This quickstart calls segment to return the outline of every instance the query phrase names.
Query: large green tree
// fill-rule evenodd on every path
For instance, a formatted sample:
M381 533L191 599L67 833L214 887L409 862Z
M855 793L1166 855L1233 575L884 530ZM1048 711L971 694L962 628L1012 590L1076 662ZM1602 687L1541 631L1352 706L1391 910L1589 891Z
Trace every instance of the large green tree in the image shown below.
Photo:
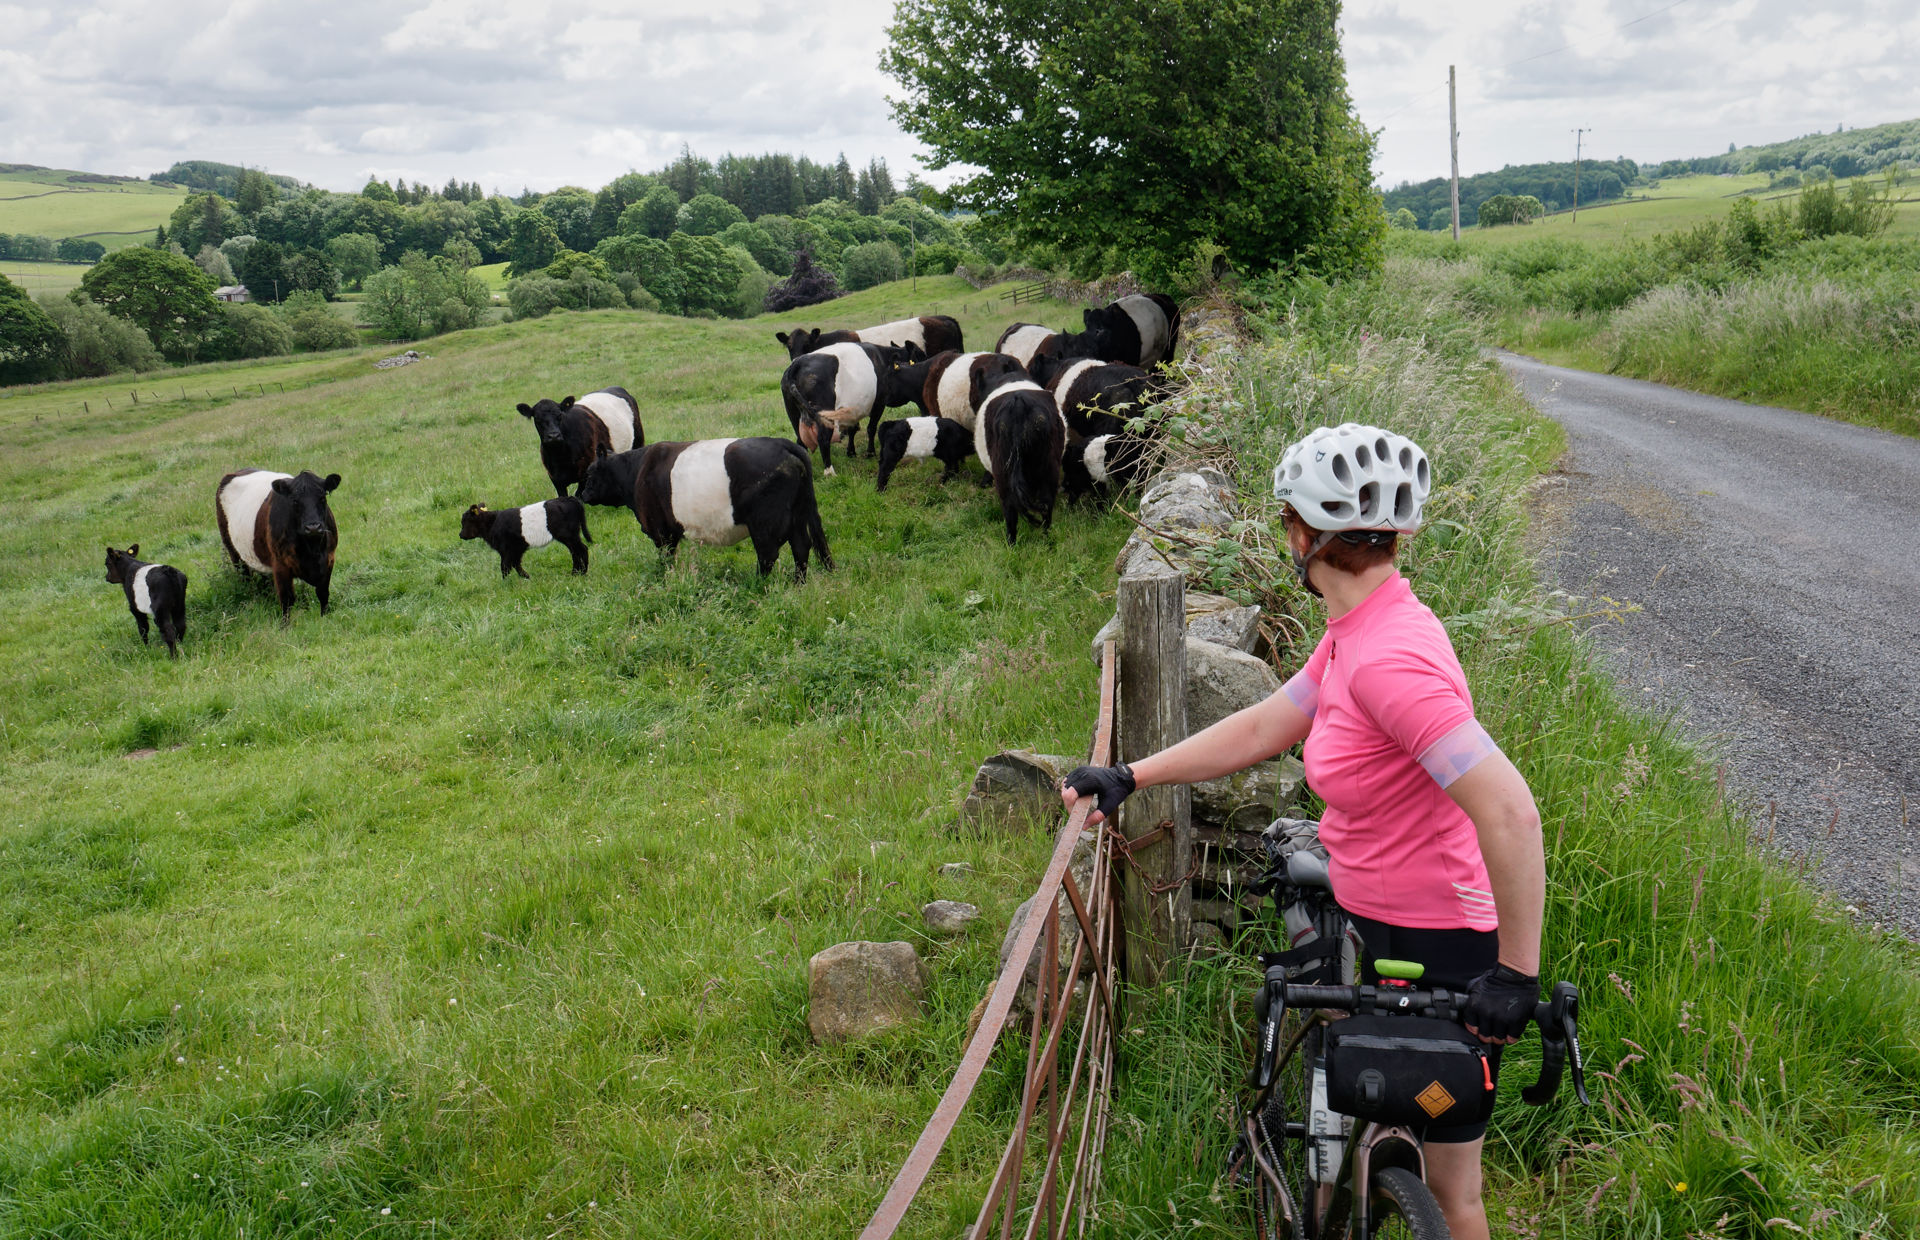
M197 347L200 333L217 312L213 281L190 260L170 252L130 246L110 254L83 275L79 290L107 311L142 328L156 347L171 360L191 359Z
M60 367L66 343L63 332L45 310L30 299L27 292L0 274L0 384L32 382L53 376Z
M1165 278L1187 265L1201 242L1218 243L1235 264L1252 271L1289 263L1328 274L1368 269L1378 260L1386 221L1371 187L1373 139L1351 110L1337 28L1339 0L1159 0L1155 4L1086 5L1057 0L1009 0L987 7L965 0L899 0L882 64L906 91L894 105L896 118L932 150L935 168L967 163L983 170L954 186L956 203L1005 218L1022 240L1084 253L1112 249L1152 277Z

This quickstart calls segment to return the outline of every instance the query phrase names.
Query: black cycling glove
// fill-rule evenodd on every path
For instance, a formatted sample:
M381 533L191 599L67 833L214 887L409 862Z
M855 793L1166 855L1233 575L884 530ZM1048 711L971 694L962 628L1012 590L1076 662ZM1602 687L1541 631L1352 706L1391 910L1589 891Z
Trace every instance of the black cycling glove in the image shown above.
M1104 818L1111 819L1120 805L1136 788L1136 781L1130 768L1125 763L1107 767L1080 766L1071 771L1063 780L1062 788L1072 788L1080 797L1097 796L1096 809Z
M1473 979L1469 986L1464 1023L1486 1039L1501 1040L1518 1037L1523 1033L1532 1019L1539 1000L1539 980L1537 976L1527 976L1502 963Z

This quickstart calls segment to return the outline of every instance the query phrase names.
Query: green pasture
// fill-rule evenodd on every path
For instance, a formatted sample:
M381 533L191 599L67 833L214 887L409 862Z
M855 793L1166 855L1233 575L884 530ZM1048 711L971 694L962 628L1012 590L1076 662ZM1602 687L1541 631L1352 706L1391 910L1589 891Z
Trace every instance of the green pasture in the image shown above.
M909 463L880 496L864 459L816 482L837 571L759 580L748 548L687 547L666 565L623 510L592 509L593 570L574 579L557 549L529 554L530 581L501 581L493 552L456 536L468 503L525 504L552 494L516 402L620 383L638 396L649 438L790 433L777 393L781 325L851 326L933 310L959 314L970 342L987 342L1015 314L949 277L891 285L788 316L730 323L617 312L565 315L423 341L431 362L376 372L378 350L170 373L137 408L99 406L125 379L15 390L0 401L0 493L11 528L0 548L0 916L10 950L0 978L0 1235L848 1235L864 1220L947 1081L1007 920L1049 854L1050 832L958 835L951 810L981 757L1010 744L1069 754L1086 748L1097 695L1085 643L1106 616L1123 516L1074 510L1008 549L990 493ZM244 464L341 473L333 614L300 605L284 627L267 588L226 566L211 510L219 475ZM914 941L931 969L925 1026L851 1049L815 1048L805 1030L807 958L850 938ZM1003 1136L1019 1068L1007 1058L989 1076L942 1162L913 1235L955 1234ZM120 588L103 581L104 545L133 543L191 578L184 658L138 643ZM981 904L984 928L955 942L928 939L918 909L936 896ZM1065 324L1065 306L1026 306L1018 317ZM938 879L947 861L972 862L970 878Z
M78 263L38 262L9 259L0 259L0 273L32 295L46 292L63 293L77 287L91 265Z
M1633 191L1648 197L1581 207L1576 221L1573 212L1560 212L1525 225L1462 228L1462 242L1474 248L1510 246L1545 237L1608 244L1648 239L1657 234L1687 229L1705 220L1724 216L1739 197L1751 197L1764 206L1777 199L1789 199L1799 191L1790 189L1767 192L1765 174L1728 176L1702 175L1662 180L1657 187ZM1888 235L1920 235L1920 183L1912 181L1894 191L1900 200Z
M471 273L481 279L492 293L504 293L508 285L508 278L506 274L507 262L471 267Z
M77 175L60 169L29 172L0 173L0 232L53 237L86 236L112 249L148 239L187 196L187 190L138 181L101 184L72 179Z

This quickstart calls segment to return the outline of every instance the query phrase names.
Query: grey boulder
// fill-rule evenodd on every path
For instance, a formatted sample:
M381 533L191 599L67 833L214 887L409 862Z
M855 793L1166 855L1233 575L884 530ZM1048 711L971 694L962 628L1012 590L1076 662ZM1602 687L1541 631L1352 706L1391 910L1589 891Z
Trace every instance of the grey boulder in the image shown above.
M957 934L965 931L981 917L980 909L973 904L947 900L936 900L925 905L922 910L923 922L930 931L943 934Z
M822 1044L840 1043L918 1022L927 986L927 971L911 944L902 941L888 942L851 941L834 945L813 956L809 966L809 1028L815 1040Z
M973 783L960 808L960 823L977 829L1025 827L1062 812L1059 790L1060 779L1078 763L1068 758L1012 749L995 755L979 766Z
M1189 636L1186 641L1187 684L1186 689L1187 728L1189 736L1246 707L1263 701L1280 688L1281 682L1267 663L1240 650Z

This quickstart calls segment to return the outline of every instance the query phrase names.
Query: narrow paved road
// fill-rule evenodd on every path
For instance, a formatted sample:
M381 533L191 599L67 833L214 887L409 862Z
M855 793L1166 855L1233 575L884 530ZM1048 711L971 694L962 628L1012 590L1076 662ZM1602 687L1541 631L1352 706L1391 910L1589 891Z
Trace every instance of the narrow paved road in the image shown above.
M1572 593L1638 601L1645 610L1594 634L1624 689L1655 711L1672 709L1728 763L1731 785L1753 809L1760 832L1773 820L1774 846L1792 857L1811 856L1820 879L1874 919L1920 936L1920 495L1920 441L1789 411L1752 405L1501 354L1501 362L1534 403L1566 429L1570 449L1564 471L1545 485L1537 524L1538 550L1547 578Z

